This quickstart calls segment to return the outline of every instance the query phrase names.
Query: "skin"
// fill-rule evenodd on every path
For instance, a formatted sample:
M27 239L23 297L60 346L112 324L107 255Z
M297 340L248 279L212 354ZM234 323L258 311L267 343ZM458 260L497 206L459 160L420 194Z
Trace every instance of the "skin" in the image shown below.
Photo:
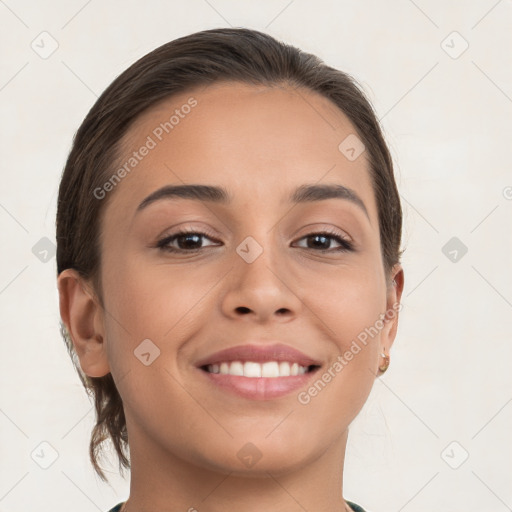
M287 512L305 510L349 511L343 497L343 467L349 425L363 407L375 380L383 351L388 355L397 331L398 313L392 318L308 404L298 403L296 391L281 399L257 402L226 393L199 377L194 363L208 354L258 338L264 345L278 340L322 361L323 369L330 367L361 333L400 301L404 280L400 264L391 271L397 285L387 285L382 262L377 211L365 153L351 162L337 149L341 141L356 131L344 114L327 100L312 92L284 87L269 88L224 82L178 95L141 115L124 138L122 162L143 144L155 127L193 96L199 103L110 193L102 221L101 274L105 308L100 307L91 285L70 268L58 276L61 317L68 328L85 374L99 377L111 372L124 403L131 454L131 494L124 510L272 511ZM136 208L147 195L166 184L212 184L227 188L234 198L230 206L179 198L157 201L136 215ZM334 199L291 205L285 199L299 184L336 183L353 189L365 204L369 217L351 201ZM197 253L187 252L187 239L170 242L183 253L170 253L154 247L158 240L188 227L213 233L199 239ZM319 246L331 252L322 253L308 235L330 228L355 244L356 252L338 252L339 243L330 237ZM255 239L264 252L250 265L235 250L248 235ZM147 367L133 353L142 340L150 338L161 354ZM251 468L244 465L236 454L250 441L262 456Z

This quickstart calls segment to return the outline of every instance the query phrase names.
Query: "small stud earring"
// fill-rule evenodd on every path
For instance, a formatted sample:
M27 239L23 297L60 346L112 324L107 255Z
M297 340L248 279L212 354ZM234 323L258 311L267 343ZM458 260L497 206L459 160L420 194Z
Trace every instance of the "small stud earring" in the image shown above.
M390 357L383 352L381 354L382 358L383 356L384 362L380 367L379 365L379 371L382 373L384 373L388 368L390 364Z

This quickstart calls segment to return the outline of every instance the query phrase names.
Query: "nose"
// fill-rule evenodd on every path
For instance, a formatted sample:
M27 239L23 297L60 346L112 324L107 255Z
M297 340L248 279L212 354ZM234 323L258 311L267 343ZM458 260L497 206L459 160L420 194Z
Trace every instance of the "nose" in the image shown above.
M284 254L277 254L284 249L276 247L271 247L271 242L261 245L249 237L249 242L241 244L233 256L234 264L226 279L225 290L222 300L222 310L225 315L238 320L242 317L248 321L263 323L274 320L289 322L299 314L304 305L294 285L297 281L292 272ZM255 250L259 253L263 248L263 251L253 260L244 256Z

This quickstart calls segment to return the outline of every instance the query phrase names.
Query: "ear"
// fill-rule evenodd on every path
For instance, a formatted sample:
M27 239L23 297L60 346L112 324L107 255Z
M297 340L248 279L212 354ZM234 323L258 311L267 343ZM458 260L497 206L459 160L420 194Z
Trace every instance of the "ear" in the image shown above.
M110 372L104 338L103 310L89 284L73 269L66 269L59 274L58 278L59 304L61 318L69 333L83 372L90 377L102 377Z
M385 353L389 355L391 347L396 336L398 326L399 312L401 309L401 298L404 286L404 273L402 265L398 264L393 267L391 275L391 284L388 285L387 290L386 309L384 321L385 323L381 333L381 342L380 353Z

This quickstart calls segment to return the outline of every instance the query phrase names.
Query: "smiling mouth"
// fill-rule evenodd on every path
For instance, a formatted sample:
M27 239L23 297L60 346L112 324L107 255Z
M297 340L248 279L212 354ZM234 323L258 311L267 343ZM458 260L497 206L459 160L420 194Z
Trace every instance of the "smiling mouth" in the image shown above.
M253 378L280 378L297 376L315 372L321 366L317 365L301 366L297 362L279 361L268 361L261 363L250 361L235 361L237 360L204 365L199 368L204 371L211 374L226 375Z

